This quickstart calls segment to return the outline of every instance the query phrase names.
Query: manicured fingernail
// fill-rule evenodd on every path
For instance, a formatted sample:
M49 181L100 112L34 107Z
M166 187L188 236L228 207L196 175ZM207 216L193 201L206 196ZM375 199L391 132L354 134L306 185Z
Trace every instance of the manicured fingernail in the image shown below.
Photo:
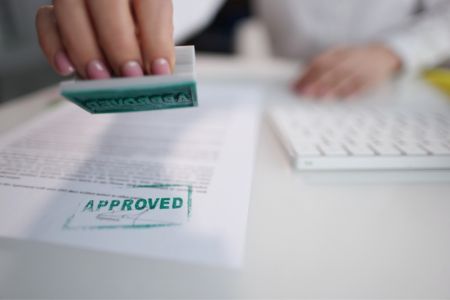
M75 72L75 68L74 67L67 56L62 50L55 55L55 65L59 74L63 76L68 76L74 73Z
M167 60L163 58L159 58L154 60L151 65L151 73L155 75L167 75L171 74L170 66Z
M97 60L92 60L92 61L88 63L86 70L87 70L87 74L90 79L106 79L111 77L110 73L105 65L101 61Z
M143 69L139 63L135 61L129 61L123 65L121 70L122 74L122 76L129 77L139 77L144 75Z

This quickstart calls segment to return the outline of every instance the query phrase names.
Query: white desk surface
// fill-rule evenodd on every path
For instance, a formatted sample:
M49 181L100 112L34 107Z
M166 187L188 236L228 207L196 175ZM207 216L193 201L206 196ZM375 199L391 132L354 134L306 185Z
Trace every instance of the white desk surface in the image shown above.
M284 152L265 119L263 118L256 158L244 264L240 270L229 270L96 252L34 242L0 239L0 298L27 297L53 298L303 298L450 298L450 172L416 172L300 173L293 171ZM200 77L226 78L234 73L263 80L270 80L268 69L280 82L294 74L294 67L280 63L275 67L261 68L260 64L253 64L248 68L236 62L227 64L223 59L201 58L199 62ZM47 100L25 100L0 109L0 130L9 128L41 110ZM428 93L411 81L395 87L406 97L421 97Z

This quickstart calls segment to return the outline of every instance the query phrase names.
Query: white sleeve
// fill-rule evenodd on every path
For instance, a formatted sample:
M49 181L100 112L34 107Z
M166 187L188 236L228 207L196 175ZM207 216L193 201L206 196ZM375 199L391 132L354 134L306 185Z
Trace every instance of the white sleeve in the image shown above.
M408 72L419 72L425 68L435 66L450 58L450 1L446 0L422 0L425 10L412 18L409 23L394 31L385 38L385 42L402 58L404 70Z
M196 33L205 27L215 16L218 10L225 0L173 0L174 14L174 37L176 43L181 41Z

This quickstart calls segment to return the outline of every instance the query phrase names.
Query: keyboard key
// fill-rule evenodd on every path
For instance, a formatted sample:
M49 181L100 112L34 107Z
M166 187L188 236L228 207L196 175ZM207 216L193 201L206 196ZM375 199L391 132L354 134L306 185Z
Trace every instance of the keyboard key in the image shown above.
M349 151L351 155L356 156L375 156L376 154L371 148L365 145L346 145L347 150Z
M402 152L397 148L393 145L389 144L383 144L377 143L379 144L371 144L371 148L378 154L382 156L401 156L402 154Z
M424 148L415 143L400 143L396 146L399 147L401 151L405 153L406 155L419 156L425 156L429 154Z
M321 156L322 154L314 144L302 143L298 143L294 142L293 145L294 149L298 156Z
M432 155L438 155L436 156L445 155L450 155L450 148L445 145L444 143L438 142L428 142L430 143L425 143L424 148L428 150Z
M333 145L321 144L318 146L325 156L348 156L349 154L345 149L345 148L340 145Z

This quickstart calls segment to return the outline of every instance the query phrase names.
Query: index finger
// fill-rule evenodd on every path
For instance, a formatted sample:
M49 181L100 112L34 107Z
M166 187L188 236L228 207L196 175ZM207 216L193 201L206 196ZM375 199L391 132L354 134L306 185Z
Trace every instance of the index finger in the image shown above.
M159 75L170 74L173 70L175 63L174 45L173 36L173 6L171 0L133 0L133 4L138 26L138 32L141 43L141 51L144 63L144 68L148 74L155 74Z

